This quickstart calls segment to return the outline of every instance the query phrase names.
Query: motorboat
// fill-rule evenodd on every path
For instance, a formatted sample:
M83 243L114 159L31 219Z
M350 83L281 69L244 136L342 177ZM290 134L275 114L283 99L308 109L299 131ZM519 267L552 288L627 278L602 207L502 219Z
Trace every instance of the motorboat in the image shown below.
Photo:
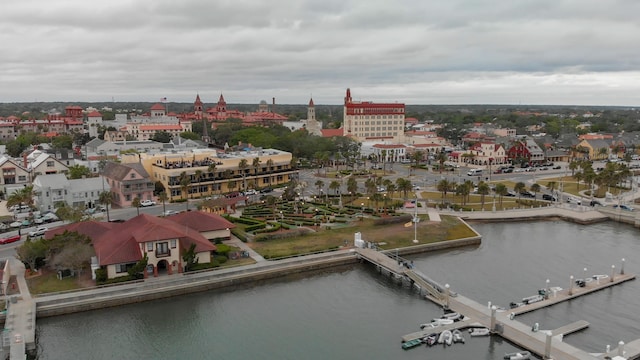
M432 323L426 323L420 324L420 328L421 330L428 329L432 329L436 328L440 326L438 323L430 322Z
M504 359L511 360L526 360L530 359L530 352L526 351L521 351L519 352L509 353L505 354Z
M438 340L439 336L437 333L433 333L423 338L422 340L426 345L430 347L436 344Z
M403 343L402 344L402 348L405 350L407 350L417 346L421 344L423 340L419 339L414 339L412 340L407 341Z
M458 329L456 329L452 331L453 339L453 343L465 343L465 339L462 335L462 332Z
M481 336L486 336L490 335L491 331L487 328L472 328L470 329L469 330L470 336L474 337Z
M605 274L601 274L603 275L594 275L593 274L592 279L597 281L609 278L609 276Z
M511 302L509 305L510 309L512 309L520 307L525 305L524 303L520 302Z
M452 312L450 313L446 313L440 318L443 319L450 319L454 321L455 322L462 320L464 317L465 316L461 314L456 312Z
M434 319L432 320L432 324L436 324L439 326L445 325L449 325L454 323L454 320L452 319L444 319L440 318L442 319Z
M544 296L538 294L538 295L531 296L523 298L522 301L523 304L527 305L544 300Z
M444 330L440 335L438 339L438 343L440 344L451 345L453 342L453 336L451 331L449 330Z

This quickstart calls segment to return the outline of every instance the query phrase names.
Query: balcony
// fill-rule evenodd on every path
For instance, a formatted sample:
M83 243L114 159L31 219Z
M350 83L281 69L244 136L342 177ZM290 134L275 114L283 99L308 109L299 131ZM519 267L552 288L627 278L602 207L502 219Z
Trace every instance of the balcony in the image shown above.
M170 257L171 255L171 250L169 249L165 250L156 250L155 255L156 258Z

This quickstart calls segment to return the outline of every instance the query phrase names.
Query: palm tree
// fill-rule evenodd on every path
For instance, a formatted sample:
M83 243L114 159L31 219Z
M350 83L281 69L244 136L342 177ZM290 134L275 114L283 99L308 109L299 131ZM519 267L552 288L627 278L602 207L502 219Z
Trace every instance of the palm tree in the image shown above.
M252 160L252 166L254 170L254 176L257 176L258 169L260 168L261 161L259 157L257 157Z
M487 195L490 193L490 188L488 184L486 182L482 181L478 184L478 188L477 192L481 195L481 205L482 209L484 209L485 197Z
M273 169L274 162L272 159L268 159L266 163L267 169L269 174L268 178L268 182L269 188L271 185L271 175L270 175Z
M107 220L110 221L109 208L110 206L113 202L113 194L109 191L104 191L99 194L99 200L98 198L99 203L105 206L107 215Z
M442 194L442 204L444 204L444 200L446 199L447 192L449 191L451 187L451 183L447 180L445 179L443 179L437 183L437 190L441 192Z
M211 162L213 163L209 164L207 171L211 174L209 175L213 182L211 190L212 194L215 190L216 185L215 183L216 175L215 171L216 171L217 164L215 162Z
M386 166L385 166L387 154L387 150L386 149L382 149L384 150L381 150L381 157L383 165L383 177L386 173Z
M238 165L238 168L241 173L243 180L243 189L246 189L246 169L247 169L249 165L247 160L243 158L244 159L241 159Z
M399 178L397 179L396 180L396 184L397 190L403 193L403 198L406 200L408 197L408 192L412 190L412 182L403 178Z
M199 184L202 179L204 175L204 172L201 170L199 169L195 171L194 176L195 181L197 184L197 191L200 195L200 188Z
M352 193L352 197L356 195L358 188L357 180L353 177L349 177L349 178L347 181L347 190L351 195ZM350 201L353 201L353 198L351 198Z
M468 185L466 182L458 185L457 184L456 191L456 195L460 195L462 198L462 205L465 205L466 203L466 196L469 194L470 190Z
M438 153L437 158L437 159L439 163L439 173L442 173L445 161L447 160L447 156L445 152L442 151Z
M333 180L329 185L329 189L334 191L334 195L338 196L338 190L340 190L341 185L339 181L335 180Z
M186 198L186 197L191 180L189 175L184 171L182 172L181 172L178 179L182 194L182 198L186 200L186 210L188 210L188 198Z
M514 190L517 194L518 192L518 197L520 200L521 196L521 193L525 190L526 186L527 185L523 182L517 182L514 186Z
M499 201L501 208L502 206L503 200L503 196L504 196L509 193L508 192L507 186L501 183L498 183L497 185L496 183L495 192L498 196L499 194Z
M34 202L33 201L33 186L29 185L15 191L8 197L6 206L9 207L16 205L20 206L23 204L32 207Z
M550 181L547 183L547 187L552 194L557 187L557 182L555 181Z
M162 200L163 208L163 214L166 214L166 202L168 199L168 197L165 191L163 191L158 194L158 198L161 202Z
M579 162L576 160L574 160L569 163L568 167L572 172L572 176L574 176L575 172L575 171L579 166Z
M530 186L531 191L535 192L534 193L534 196L537 196L537 192L540 192L541 188L541 186L537 183L535 183Z
M321 189L323 188L324 184L325 183L321 180L317 180L314 185L317 187L318 191L318 197L321 197Z
M135 207L137 211L137 215L140 215L139 210L141 205L141 201L139 197L135 197L132 201L132 206L134 206Z

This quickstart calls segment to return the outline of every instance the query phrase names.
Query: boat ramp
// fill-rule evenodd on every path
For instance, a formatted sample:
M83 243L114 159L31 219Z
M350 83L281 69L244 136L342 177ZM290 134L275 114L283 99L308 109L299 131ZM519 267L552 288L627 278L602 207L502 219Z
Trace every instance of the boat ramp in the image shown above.
M359 257L398 277L403 277L427 292L425 297L446 309L462 314L466 317L461 321L435 328L428 328L402 336L403 342L421 338L435 332L473 327L485 327L491 330L494 335L498 335L523 348L546 359L591 360L611 359L624 353L624 359L632 359L640 356L640 339L625 345L621 343L619 348L605 354L591 354L562 341L562 337L588 327L589 323L585 321L578 321L553 330L538 330L535 323L533 327L516 320L517 315L533 311L629 281L635 279L636 275L624 273L624 265L619 273L612 272L610 276L600 276L579 286L575 285L575 280L571 277L571 286L567 289L545 289L543 299L511 309L500 309L480 304L473 300L458 294L453 297L447 285L443 288L419 275L397 257L393 259L373 249L356 249Z

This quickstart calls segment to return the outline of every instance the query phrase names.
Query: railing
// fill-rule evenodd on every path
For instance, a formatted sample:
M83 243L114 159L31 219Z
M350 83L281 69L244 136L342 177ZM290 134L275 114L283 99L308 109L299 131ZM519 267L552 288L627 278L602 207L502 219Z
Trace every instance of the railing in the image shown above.
M170 257L171 255L171 250L168 250L165 252L156 251L155 254L156 258L166 257Z

